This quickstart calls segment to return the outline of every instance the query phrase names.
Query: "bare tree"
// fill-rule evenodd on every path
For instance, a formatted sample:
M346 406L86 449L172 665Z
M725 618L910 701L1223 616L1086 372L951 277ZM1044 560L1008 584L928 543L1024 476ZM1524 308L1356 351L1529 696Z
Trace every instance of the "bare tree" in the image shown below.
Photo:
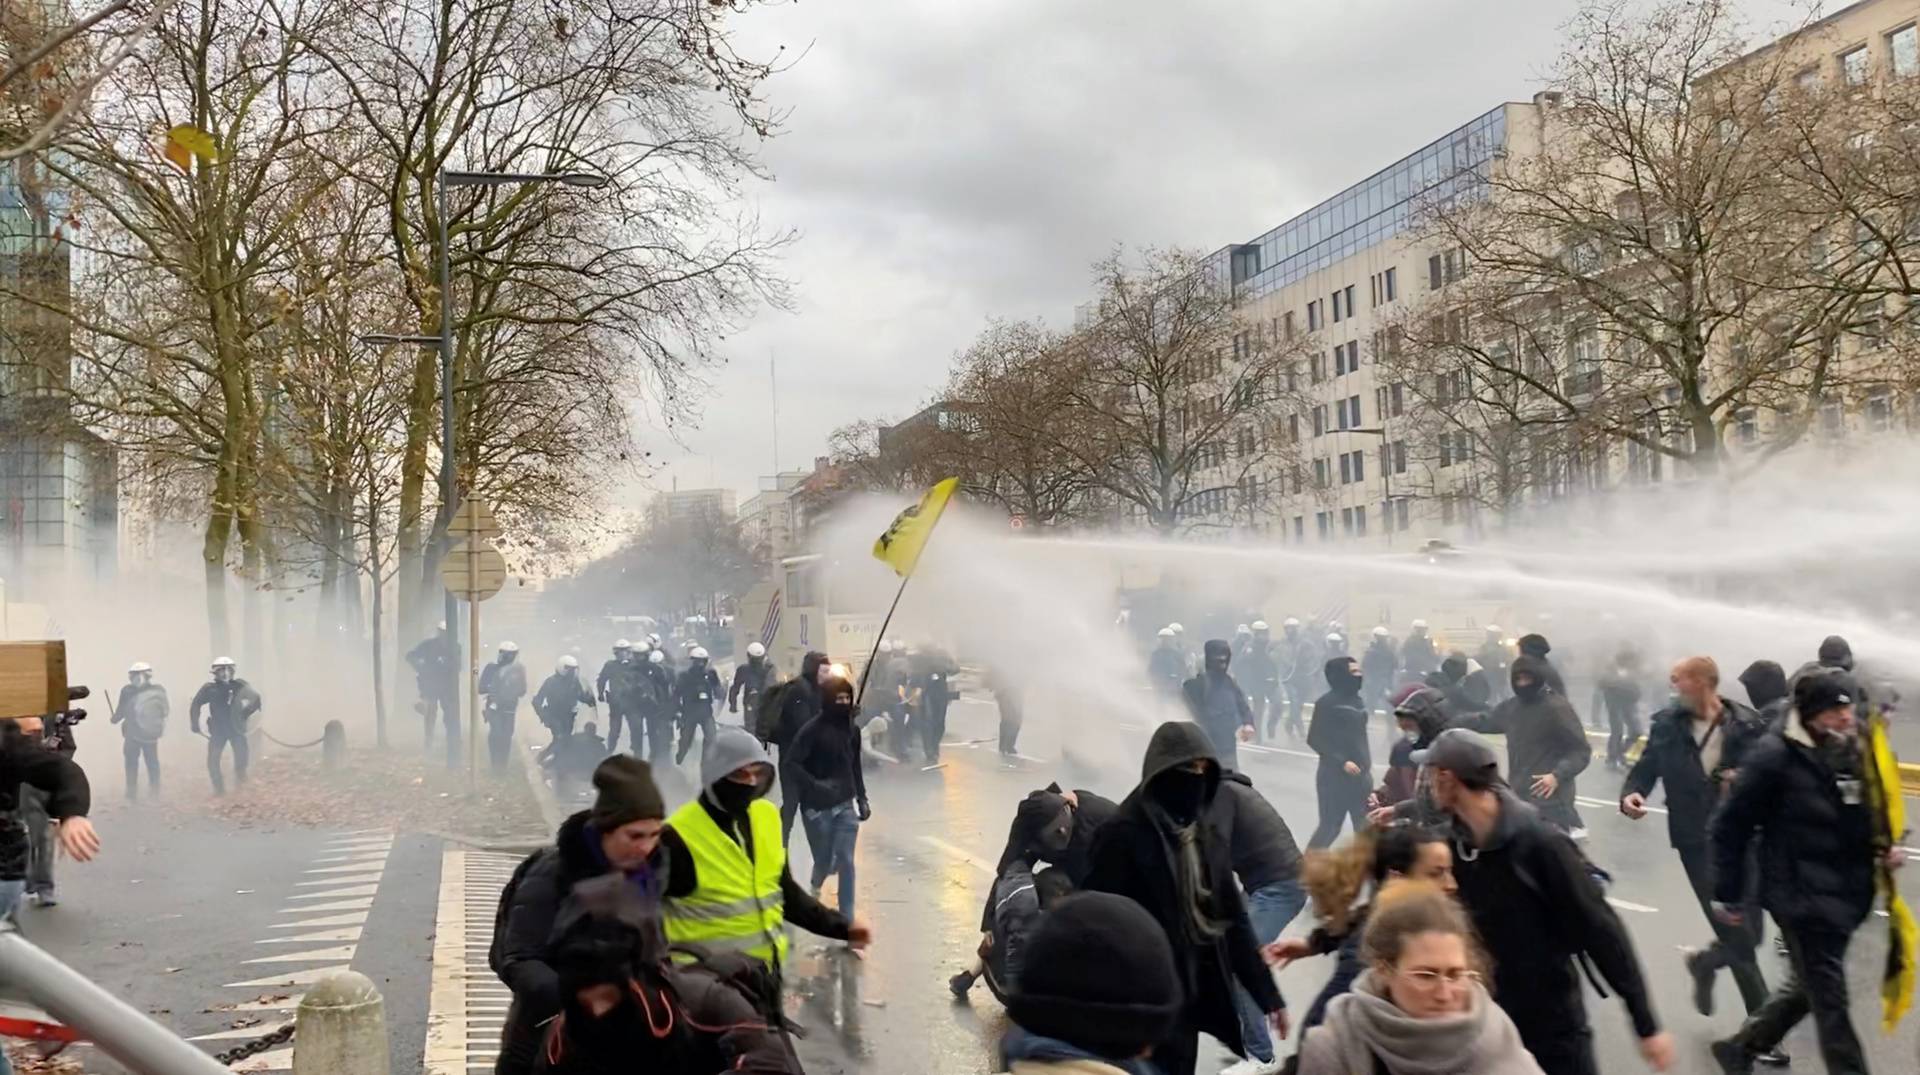
M939 469L963 477L962 489L970 498L996 504L1036 528L1052 528L1088 520L1099 508L1093 472L1075 455L1059 450L1059 441L1076 438L1071 424L1084 420L1084 412L1074 408L1070 382L1060 375L1058 353L1063 341L1040 322L993 321L956 361L944 399L954 419L931 446Z
M1054 349L1067 406L1059 423L1048 424L1048 446L1085 470L1093 484L1161 533L1204 524L1210 503L1230 504L1256 469L1277 466L1290 450L1262 434L1280 404L1296 398L1288 375L1302 356L1299 344L1278 340L1239 319L1231 290L1213 267L1188 251L1146 249L1131 261L1117 251L1094 266L1097 315ZM1267 451L1245 449L1266 443Z
M1758 461L1800 439L1814 410L1844 379L1838 342L1861 313L1858 283L1877 274L1876 258L1829 239L1831 219L1793 212L1785 165L1797 149L1782 133L1784 114L1811 123L1828 104L1792 84L1791 44L1749 58L1726 2L1662 2L1650 10L1618 1L1589 6L1572 23L1550 94L1543 95L1538 135L1518 134L1512 154L1478 174L1458 176L1426 209L1434 293L1398 327L1407 341L1393 374L1427 394L1483 412L1487 428L1546 447L1626 444L1643 467L1656 457L1708 474L1724 467L1728 428L1742 422L1749 437L1759 431L1756 411L1778 417L1745 460Z
M51 146L68 123L84 108L98 85L136 53L176 1L158 0L143 5L130 0L105 0L88 10L70 11L62 4L29 2L0 4L0 164L21 159Z

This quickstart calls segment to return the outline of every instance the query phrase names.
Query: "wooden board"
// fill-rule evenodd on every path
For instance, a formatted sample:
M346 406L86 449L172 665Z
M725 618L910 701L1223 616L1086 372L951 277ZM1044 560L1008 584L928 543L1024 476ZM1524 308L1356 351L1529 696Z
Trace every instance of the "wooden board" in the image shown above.
M68 708L65 641L41 641L0 642L0 718L43 716Z

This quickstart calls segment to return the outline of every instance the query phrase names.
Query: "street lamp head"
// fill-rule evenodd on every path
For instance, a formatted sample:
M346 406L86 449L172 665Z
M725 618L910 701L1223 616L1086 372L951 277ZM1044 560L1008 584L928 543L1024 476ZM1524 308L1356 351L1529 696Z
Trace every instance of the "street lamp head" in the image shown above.
M610 181L608 176L590 173L565 173L554 177L557 181L572 187L584 189L598 189L606 187Z
M447 187L493 187L526 184L559 183L578 188L597 188L605 186L609 181L606 176L592 173L575 172L559 173L481 172L445 170L441 174L441 180Z

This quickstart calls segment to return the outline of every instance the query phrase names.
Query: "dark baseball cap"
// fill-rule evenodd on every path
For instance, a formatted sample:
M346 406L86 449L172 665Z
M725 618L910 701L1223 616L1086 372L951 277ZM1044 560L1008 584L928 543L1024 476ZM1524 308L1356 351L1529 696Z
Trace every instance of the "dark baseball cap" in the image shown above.
M1813 717L1834 709L1852 706L1861 697L1854 677L1843 671L1833 670L1813 673L1802 677L1794 684L1794 706L1804 717Z
M1499 759L1491 743L1484 737L1468 729L1455 728L1446 730L1436 737L1428 748L1411 752L1411 760L1416 764L1447 770L1461 776L1483 776L1492 781L1499 779Z

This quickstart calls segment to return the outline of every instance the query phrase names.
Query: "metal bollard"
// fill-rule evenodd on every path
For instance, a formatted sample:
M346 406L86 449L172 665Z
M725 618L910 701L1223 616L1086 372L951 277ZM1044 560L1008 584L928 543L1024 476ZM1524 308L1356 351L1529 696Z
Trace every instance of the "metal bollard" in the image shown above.
M372 981L358 972L344 971L324 978L305 994L297 1008L293 1064L294 1075L388 1075L390 1063L382 997Z

